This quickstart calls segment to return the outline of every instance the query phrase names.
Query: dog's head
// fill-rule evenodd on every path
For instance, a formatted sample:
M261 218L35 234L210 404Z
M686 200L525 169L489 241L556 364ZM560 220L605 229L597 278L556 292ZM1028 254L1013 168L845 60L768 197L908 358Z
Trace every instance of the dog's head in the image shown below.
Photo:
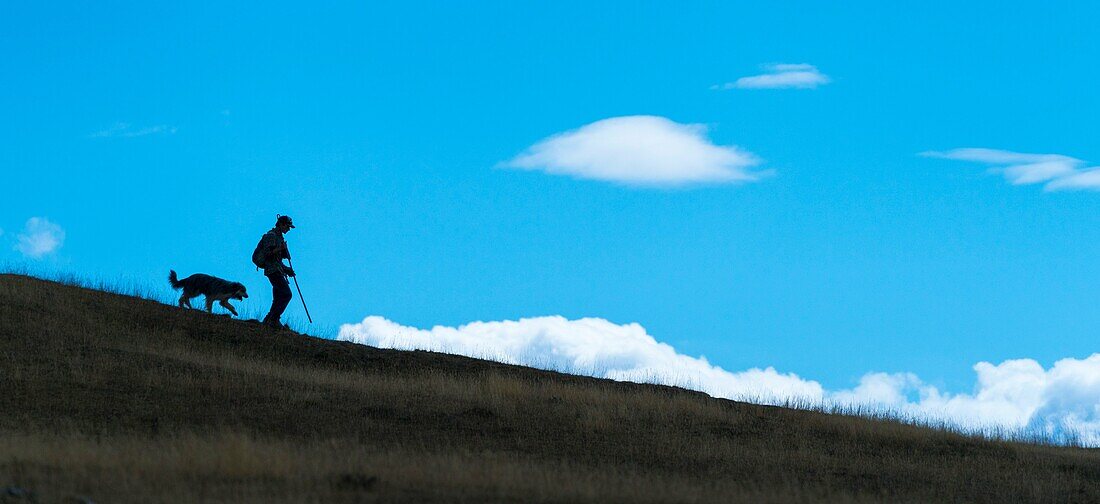
M240 300L249 297L247 293L246 288L242 283L235 282L231 285L236 289L234 293L230 298Z

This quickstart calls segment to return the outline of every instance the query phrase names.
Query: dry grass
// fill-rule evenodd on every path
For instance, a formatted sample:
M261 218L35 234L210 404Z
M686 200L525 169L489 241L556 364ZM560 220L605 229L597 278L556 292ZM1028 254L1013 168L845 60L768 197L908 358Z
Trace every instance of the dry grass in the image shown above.
M153 502L179 502L184 499L211 502L270 501L272 495L284 495L294 502L383 501L397 497L418 501L607 502L703 502L724 500L724 496L750 503L767 496L760 491L730 483L720 484L682 477L658 478L636 470L595 471L563 461L540 461L513 454L454 451L442 453L416 449L373 449L356 440L331 440L322 443L261 440L234 432L199 434L182 434L152 438L131 436L94 439L70 436L16 436L0 440L0 453L19 452L23 455L11 463L14 472L30 484L57 485L76 490L72 495L104 494L105 500ZM793 493L772 497L777 503L799 497Z
M98 502L390 502L396 500L454 502L1079 502L1100 500L1100 454L1090 450L988 440L900 423L725 401L674 388L610 382L433 353L389 351L287 333L269 333L256 324L167 307L159 303L12 275L0 275L0 483L34 490L42 503L84 495Z

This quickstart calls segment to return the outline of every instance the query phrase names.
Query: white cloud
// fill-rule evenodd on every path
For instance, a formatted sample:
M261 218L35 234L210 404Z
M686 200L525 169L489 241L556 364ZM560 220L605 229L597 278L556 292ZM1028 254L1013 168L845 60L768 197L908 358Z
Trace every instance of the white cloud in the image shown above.
M1043 432L1052 437L1078 436L1082 442L1091 446L1100 446L1100 352L1083 359L1063 358L1047 370L1033 359L1008 360L996 365L986 362L976 363L977 383L973 394L946 394L915 379L894 384L893 389L902 395L910 391L919 395L918 400L889 404L894 408L907 414L930 419L945 419L959 424Z
M737 147L714 145L706 136L707 127L700 124L681 124L658 116L625 116L602 120L544 139L516 157L502 164L506 167L529 170L539 170L549 173L642 186L674 186L705 183L730 183L755 181L767 174L748 170L760 162L756 156Z
M61 227L42 217L32 217L27 221L23 230L17 236L17 243L14 248L28 258L37 259L54 252L62 246L65 238L65 232Z
M1046 185L1044 189L1053 191L1058 190L1100 190L1100 167L1090 167L1092 168L1078 170L1071 174L1053 180Z
M709 363L702 357L697 358L679 354L670 345L658 342L639 324L618 325L600 318L569 320L559 316L526 318L515 321L475 322L458 327L437 326L427 330L403 326L378 316L369 316L360 323L341 325L338 339L384 348L430 350L571 373L628 381L682 386L722 397L794 397L812 399L821 397L822 389L817 383L804 380L793 374L781 374L770 368L731 373Z
M1085 161L1071 157L1057 154L1032 154L984 148L961 148L942 152L932 151L921 153L922 156L965 161L976 162L989 165L991 171L1003 175L1008 182L1014 185L1022 185L1045 183L1044 188L1049 191L1080 189L1100 190L1100 167L1084 168Z
M158 125L141 128L134 128L131 124L119 122L111 127L91 134L89 138L108 138L112 137L129 138L155 134L173 134L177 132L177 127L166 125Z
M1088 445L1100 446L1100 353L1084 359L1063 359L1047 370L1031 359L1008 360L996 365L984 361L975 365L977 381L972 394L950 394L924 383L912 373L867 373L853 389L828 391L817 382L771 368L728 371L709 363L705 358L682 355L669 345L658 341L638 324L616 324L600 318L569 320L559 316L528 318L515 321L475 322L457 327L437 326L426 330L401 325L378 316L369 316L360 323L341 325L338 339L384 348L430 350L566 372L625 381L671 385L696 390L718 397L776 404L789 400L813 404L869 407L929 422L946 421L968 429L1014 429L1037 430L1054 437L1075 433Z
M763 67L767 73L753 76L742 77L733 82L713 86L710 88L716 90L743 89L770 89L791 88L810 89L832 82L827 75L821 73L815 66L808 64L770 64Z

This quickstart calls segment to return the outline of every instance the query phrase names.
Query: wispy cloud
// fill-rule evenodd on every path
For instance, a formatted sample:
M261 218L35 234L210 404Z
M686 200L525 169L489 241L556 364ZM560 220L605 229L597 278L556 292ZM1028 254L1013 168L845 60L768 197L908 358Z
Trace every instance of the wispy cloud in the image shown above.
M338 339L384 348L437 351L503 362L624 381L670 385L696 390L718 397L777 404L790 400L829 405L866 406L932 422L947 421L971 429L1026 429L1042 431L1054 438L1076 434L1088 445L1100 445L1100 353L1084 359L1062 359L1047 370L1032 359L1007 360L999 364L981 362L975 365L976 383L972 394L950 394L928 385L913 373L867 373L852 389L826 390L820 383L769 367L730 372L710 363L704 358L680 354L670 345L658 341L639 324L616 324L600 318L569 320L559 316L527 318L514 321L475 322L457 327L437 326L427 330L406 326L372 315L359 323L342 325Z
M114 137L121 138L128 138L158 134L173 134L177 132L177 127L166 125L159 125L137 128L128 123L123 123L119 122L111 127L91 134L89 138L110 138Z
M26 223L23 229L16 237L17 241L15 249L28 258L39 259L58 250L63 245L65 238L65 232L60 226L51 222L47 219L42 217L31 217Z
M1014 185L1022 185L1045 183L1044 188L1049 191L1081 189L1088 190L1100 190L1100 167L1085 168L1086 162L1072 157L1056 154L1032 154L984 148L962 148L946 151L930 151L921 153L921 156L981 163L990 166L990 171L1003 175L1008 182Z
M814 65L806 64L772 64L763 66L766 73L758 75L742 77L733 82L711 86L711 90L748 89L777 89L788 88L811 89L831 82L830 78L818 70Z
M606 119L549 137L535 144L516 157L500 165L510 168L543 171L547 173L640 186L680 186L690 184L751 182L759 179L767 173L748 170L760 162L756 156L737 147L715 145L706 136L707 127L700 124L681 124L659 116L625 116Z

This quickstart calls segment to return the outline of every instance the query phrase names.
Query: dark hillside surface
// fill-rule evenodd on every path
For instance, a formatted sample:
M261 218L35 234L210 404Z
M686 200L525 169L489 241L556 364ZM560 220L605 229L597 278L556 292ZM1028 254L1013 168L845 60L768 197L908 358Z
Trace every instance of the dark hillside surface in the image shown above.
M37 502L74 502L77 496L99 503L134 502L842 502L1100 502L1100 453L1092 450L991 441L892 422L726 401L679 389L591 379L435 353L393 351L263 329L259 325L149 301L14 275L0 275L0 502L31 502L30 491Z

